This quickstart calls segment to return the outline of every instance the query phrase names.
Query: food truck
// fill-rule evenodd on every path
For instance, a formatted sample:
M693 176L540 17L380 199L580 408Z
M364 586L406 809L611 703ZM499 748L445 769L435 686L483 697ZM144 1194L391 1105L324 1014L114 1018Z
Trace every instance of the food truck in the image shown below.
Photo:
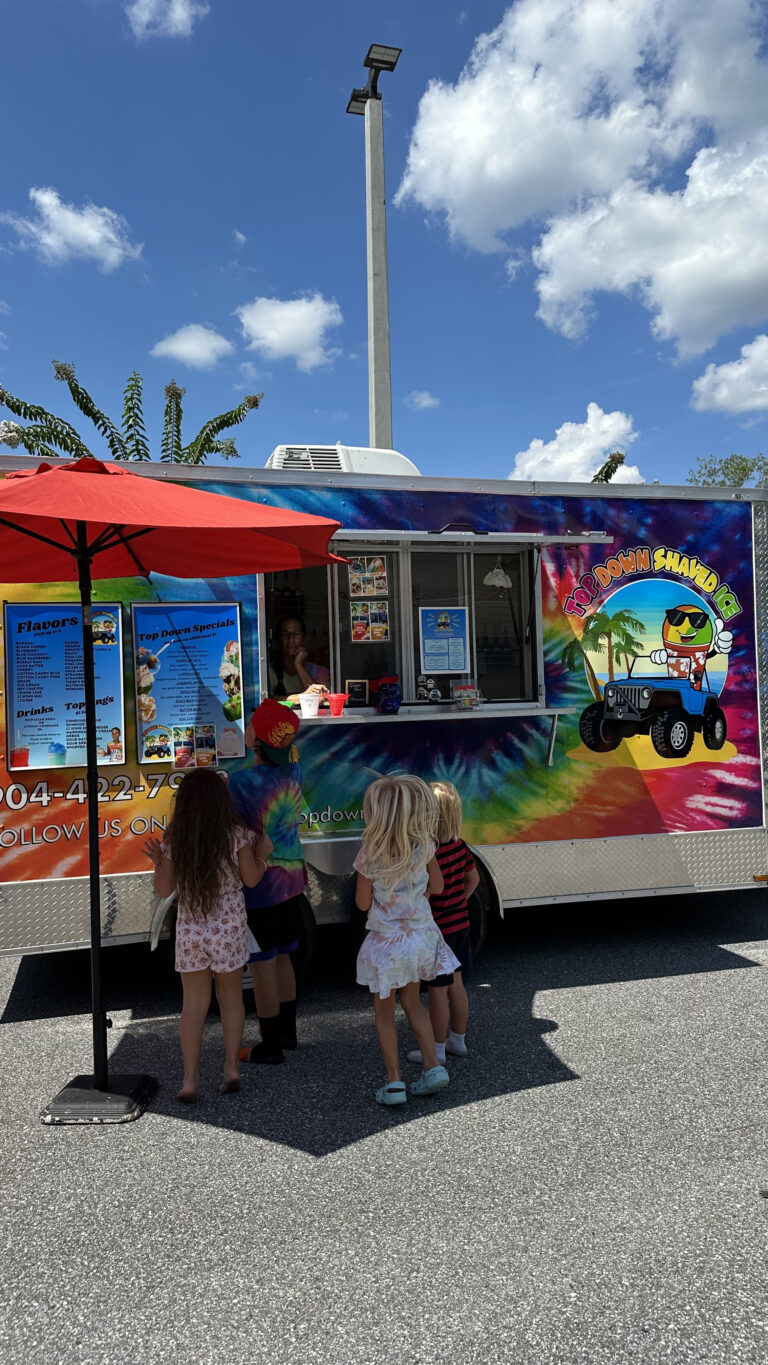
M96 582L93 626L97 684L103 943L156 940L170 907L155 900L141 845L168 822L172 793L189 766L212 765L230 772L250 762L243 735L250 712L276 686L283 624L291 621L313 670L345 704L302 719L299 738L303 779L302 836L309 872L305 931L349 918L365 788L379 774L408 772L453 782L462 796L465 832L482 876L473 918L476 943L489 916L532 905L630 897L750 886L768 867L761 716L768 680L766 491L535 483L425 477L401 454L345 447L282 446L261 470L141 464L136 472L156 482L158 501L168 480L333 518L342 524L332 547L344 560L324 567L210 581L159 577ZM89 940L80 618L76 584L4 585L0 772L0 952L20 953L86 946ZM0 474L28 464L28 457L0 457Z

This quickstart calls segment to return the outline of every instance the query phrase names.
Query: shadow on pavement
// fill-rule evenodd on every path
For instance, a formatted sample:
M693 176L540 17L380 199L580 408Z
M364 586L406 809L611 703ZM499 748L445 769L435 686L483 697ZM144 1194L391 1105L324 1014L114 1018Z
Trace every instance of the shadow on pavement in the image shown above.
M241 1093L221 1098L216 1090L223 1052L218 1021L212 1013L204 1042L201 1093L197 1106L180 1105L175 1098L181 1072L177 1031L181 989L169 965L142 945L106 952L105 998L111 1011L131 1010L133 1018L110 1033L112 1072L150 1072L158 1077L161 1089L150 1110L181 1120L223 1127L321 1156L424 1115L579 1077L550 1050L545 1037L559 1025L535 1016L535 998L539 991L750 967L755 963L721 944L756 941L768 935L767 904L759 892L531 908L496 931L468 982L471 1010L470 1057L451 1061L451 1086L430 1099L412 1099L400 1109L381 1109L372 1095L382 1076L369 993L355 986L350 933L344 929L324 930L312 980L301 996L299 1014L301 1047L280 1066L244 1066ZM22 960L1 1023L89 1012L88 953L31 956ZM405 1020L401 1017L401 1054L412 1044ZM245 1041L255 1037L255 1019L248 1013ZM405 1063L403 1077L413 1080L419 1068Z

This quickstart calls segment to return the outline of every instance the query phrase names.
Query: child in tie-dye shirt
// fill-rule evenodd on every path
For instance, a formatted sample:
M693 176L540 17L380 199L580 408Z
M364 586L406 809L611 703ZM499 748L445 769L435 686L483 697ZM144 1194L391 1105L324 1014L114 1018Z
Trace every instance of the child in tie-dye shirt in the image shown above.
M294 739L299 727L298 717L272 698L263 702L252 716L245 733L246 744L254 751L254 767L232 774L228 785L235 810L257 834L267 833L273 845L264 877L256 888L244 890L248 924L257 946L250 954L250 966L262 1036L262 1043L242 1050L241 1059L248 1062L283 1063L284 1048L296 1049L296 982L290 955L297 948L301 919L301 897L308 878L298 831L301 807L301 774Z

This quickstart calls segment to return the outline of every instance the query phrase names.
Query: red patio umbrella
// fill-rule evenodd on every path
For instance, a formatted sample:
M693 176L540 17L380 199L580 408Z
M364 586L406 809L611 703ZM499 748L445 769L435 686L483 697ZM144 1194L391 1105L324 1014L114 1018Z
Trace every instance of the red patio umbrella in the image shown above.
M139 1116L156 1082L148 1076L108 1077L106 1019L102 1000L96 712L91 611L92 579L148 575L151 571L177 577L220 577L326 564L338 558L328 552L328 543L339 522L202 491L140 475L122 465L84 458L8 473L0 483L0 582L78 581L81 598L86 732L93 1037L93 1076L77 1076L44 1111L45 1122L116 1122Z

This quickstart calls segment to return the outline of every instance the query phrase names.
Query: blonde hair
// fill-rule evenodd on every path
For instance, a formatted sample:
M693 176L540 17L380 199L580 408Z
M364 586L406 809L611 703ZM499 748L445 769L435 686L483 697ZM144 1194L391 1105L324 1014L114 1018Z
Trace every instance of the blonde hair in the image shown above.
M459 839L461 835L463 815L461 797L453 784L443 781L437 781L430 784L431 789L437 799L438 809L438 815L437 838L440 845Z
M365 829L361 839L366 875L380 883L388 893L402 882L411 878L425 867L434 854L437 837L438 809L436 798L428 785L419 777L407 775L380 777L367 788L364 798Z

